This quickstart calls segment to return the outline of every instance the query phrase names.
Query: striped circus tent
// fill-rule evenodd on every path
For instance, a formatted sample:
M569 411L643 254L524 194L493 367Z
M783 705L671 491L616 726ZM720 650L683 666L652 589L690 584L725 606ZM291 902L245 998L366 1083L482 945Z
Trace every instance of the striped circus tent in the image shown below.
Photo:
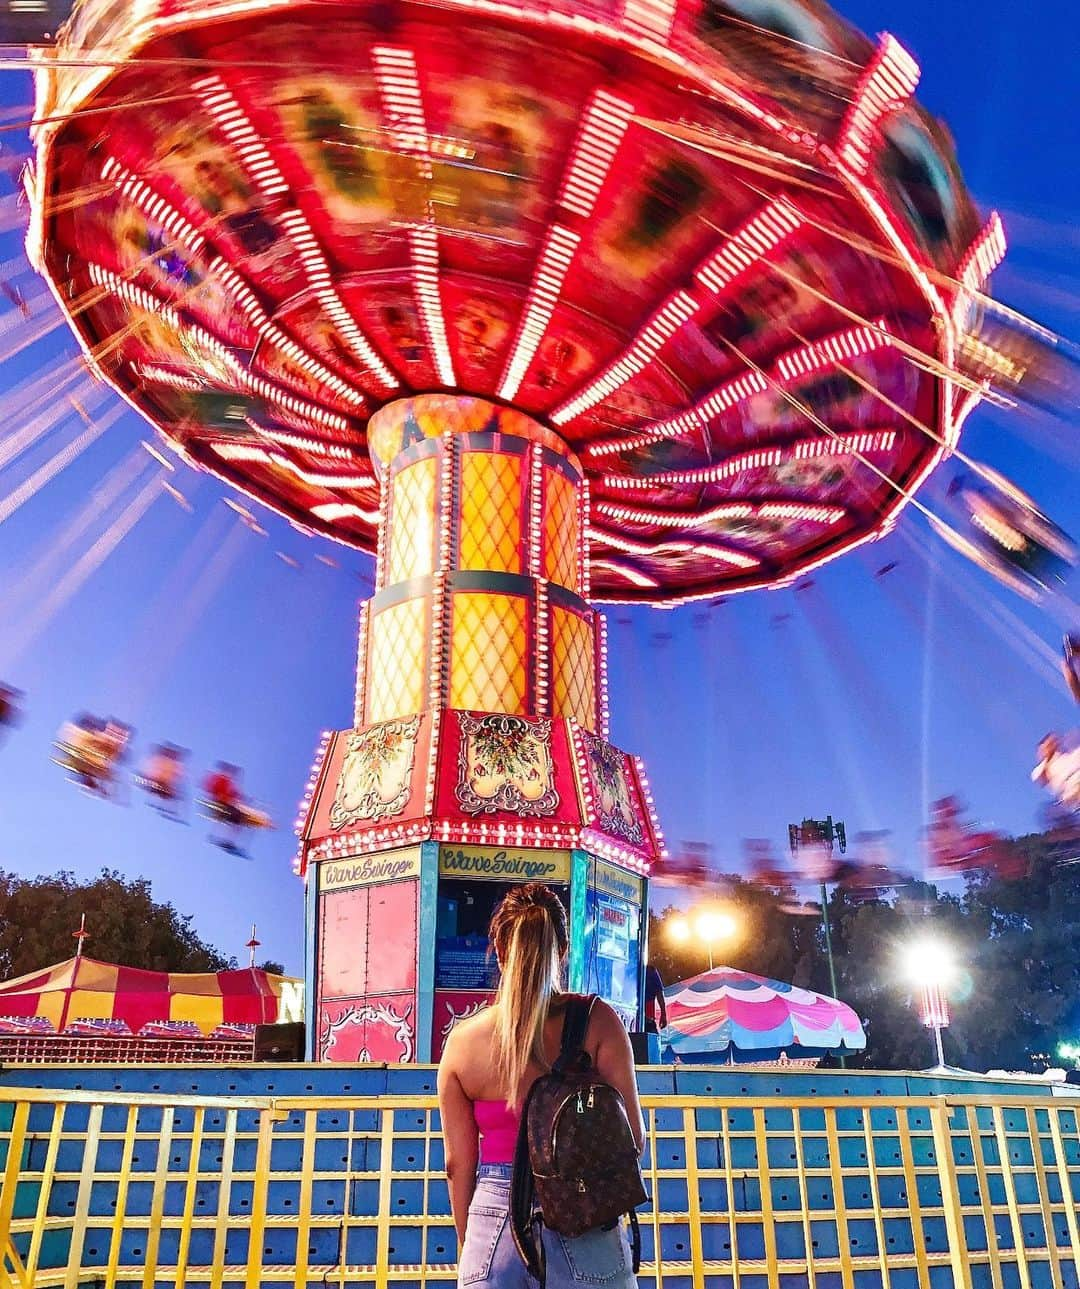
M57 1034L96 1019L123 1022L133 1035L154 1024L172 1023L192 1034L210 1035L217 1027L227 1024L250 1025L302 1019L302 982L296 978L274 975L253 967L212 973L165 973L109 964L81 955L48 968L0 983L0 1017L40 1018L51 1023Z
M690 1062L752 1063L777 1060L781 1058L804 1060L820 1057L833 1050L860 1051L866 1047L865 1035L856 1013L846 1004L828 996L727 967L721 966L667 987L664 992L669 1024L663 1035L673 1057Z

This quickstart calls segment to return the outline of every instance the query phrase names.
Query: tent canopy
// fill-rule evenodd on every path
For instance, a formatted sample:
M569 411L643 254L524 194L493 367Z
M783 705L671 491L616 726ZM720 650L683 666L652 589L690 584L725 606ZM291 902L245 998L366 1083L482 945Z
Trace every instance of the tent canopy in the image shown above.
M207 973L165 973L118 966L81 955L40 971L0 983L0 1016L45 1018L60 1032L78 1019L109 1019L125 1022L134 1035L150 1022L192 1022L205 1036L224 1023L257 1024L302 1018L302 982L295 978L276 975L254 968Z
M858 1017L849 1006L833 998L781 982L720 966L664 989L668 1018L667 1036L672 1052L682 1060L720 1059L741 1062L775 1059L781 1051L794 1058L814 1057L843 1048L849 1051L864 1050L867 1041Z

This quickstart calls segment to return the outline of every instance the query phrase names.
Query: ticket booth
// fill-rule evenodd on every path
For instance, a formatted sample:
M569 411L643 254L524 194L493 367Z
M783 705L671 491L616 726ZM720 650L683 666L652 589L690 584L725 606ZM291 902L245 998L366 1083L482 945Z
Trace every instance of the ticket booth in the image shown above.
M452 1027L490 1003L499 978L487 931L496 906L512 885L541 880L555 891L567 910L570 941L565 981L571 990L596 993L614 1007L629 1029L639 1028L648 889L644 863L628 850L603 859L595 851L606 844L595 828L587 830L592 846L535 847L426 839L412 845L363 854L363 834L313 843L306 868L308 935L309 1058L343 1062L437 1062ZM325 753L328 774L340 774L339 750L348 735L334 736Z

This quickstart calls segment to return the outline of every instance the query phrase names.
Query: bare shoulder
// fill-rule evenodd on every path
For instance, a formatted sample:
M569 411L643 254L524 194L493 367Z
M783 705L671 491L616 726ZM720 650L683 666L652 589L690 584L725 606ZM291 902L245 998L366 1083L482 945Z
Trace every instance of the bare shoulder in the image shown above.
M489 1007L475 1015L457 1022L451 1030L445 1041L441 1063L453 1067L458 1067L468 1063L469 1056L476 1051L478 1044L489 1041L493 1020L493 1012Z
M590 1018L590 1035L598 1042L617 1040L626 1040L626 1030L622 1019L610 1004L598 997L594 1002Z
M610 1004L601 998L597 997L593 1005L590 1021L591 1024L608 1031L617 1030L625 1031L625 1027L619 1015Z

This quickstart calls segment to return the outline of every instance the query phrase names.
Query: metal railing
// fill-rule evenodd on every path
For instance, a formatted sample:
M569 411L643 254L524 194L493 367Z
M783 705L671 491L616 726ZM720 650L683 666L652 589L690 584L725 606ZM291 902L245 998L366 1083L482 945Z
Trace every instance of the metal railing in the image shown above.
M435 1101L431 1096L281 1098L119 1094L0 1089L0 1286L245 1286L427 1285L454 1281L456 1256ZM651 1202L642 1212L642 1285L700 1289L1064 1289L1080 1284L1080 1101L1002 1097L727 1098L712 1096L644 1096L649 1133L644 1169Z

